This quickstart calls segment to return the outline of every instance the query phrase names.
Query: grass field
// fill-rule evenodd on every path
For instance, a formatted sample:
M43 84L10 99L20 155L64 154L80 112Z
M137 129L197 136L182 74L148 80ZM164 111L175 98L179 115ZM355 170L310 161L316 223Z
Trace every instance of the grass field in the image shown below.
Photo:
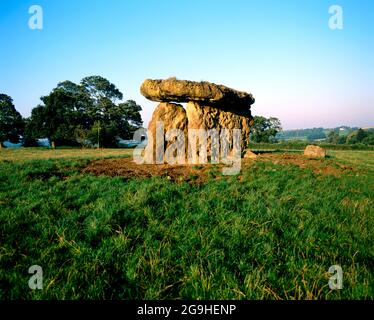
M120 157L132 154L132 149L87 149L74 148L68 149L61 149L39 148L15 148L13 149L4 149L0 150L0 160L16 161L18 162L22 161L33 160L64 159L90 159L107 158Z
M310 169L259 160L244 168L239 176L215 178L221 174L213 169L207 182L202 184L178 183L159 177L143 179L125 179L121 177L96 176L80 171L92 159L130 156L130 150L68 150L19 149L0 151L0 299L374 299L374 167L374 151L328 151L329 158L323 161L351 166L354 170L339 174L319 174ZM340 265L343 270L343 289L332 291L328 285L329 275L328 270L331 265ZM43 290L31 290L28 286L30 265L40 265L43 269Z

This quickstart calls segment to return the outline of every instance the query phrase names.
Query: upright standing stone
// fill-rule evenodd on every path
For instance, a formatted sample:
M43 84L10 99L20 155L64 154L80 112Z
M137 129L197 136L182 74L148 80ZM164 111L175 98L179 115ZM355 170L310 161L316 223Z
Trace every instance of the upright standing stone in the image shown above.
M241 146L243 151L249 143L251 122L252 120L251 114L249 110L243 110L242 112L234 111L224 107L218 108L210 106L205 106L195 102L189 102L187 105L187 109L188 129L203 129L208 130L213 129L217 129L219 135L223 129L229 129L231 138L232 138L233 129L240 129L242 141ZM208 140L208 152L212 151Z
M171 129L180 129L183 133L185 138L187 133L187 119L186 112L182 105L173 103L163 102L165 103L160 103L153 113L152 118L149 124L148 129L148 133L152 135L152 137L148 136L149 143L145 151L147 159L153 159L157 161L156 153L157 149L156 141L157 133L156 131L158 122L162 123L163 130L162 131L162 136L158 137L160 140L160 137L163 141L158 143L158 147L164 150L158 150L158 155L162 155L166 149L171 143L175 142L176 139L172 139L170 142L165 141L165 133ZM159 161L163 161L163 159L158 159Z

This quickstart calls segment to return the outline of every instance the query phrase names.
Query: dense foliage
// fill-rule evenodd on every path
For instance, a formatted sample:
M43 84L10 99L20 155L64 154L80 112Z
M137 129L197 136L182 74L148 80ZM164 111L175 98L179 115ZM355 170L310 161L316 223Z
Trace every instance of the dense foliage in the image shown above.
M22 136L24 128L24 122L21 115L15 108L12 98L4 94L0 94L0 148L4 141L8 140L15 143L19 142L21 136Z
M142 120L140 114L141 108L135 101L131 100L124 102L118 102L123 99L123 94L111 83L105 78L98 76L92 76L82 79L80 83L76 84L70 81L65 81L58 84L48 96L40 97L43 103L32 110L31 116L26 122L26 140L30 143L34 139L47 137L51 142L52 146L59 145L75 145L79 144L84 145L88 144L107 147L116 146L118 138L129 139L132 137L134 131L142 125Z
M355 144L360 145L374 145L374 128L369 128L365 129L354 127L352 128L344 126L330 129L321 128L302 129L294 130L287 130L280 132L276 135L276 138L281 141L289 141L302 140L310 142L314 142L327 143L337 145L337 144L344 145L344 144L351 145Z
M251 141L259 143L262 142L266 143L269 142L274 142L276 136L282 129L280 120L274 117L266 118L262 116L254 116L253 120L253 124L251 130Z

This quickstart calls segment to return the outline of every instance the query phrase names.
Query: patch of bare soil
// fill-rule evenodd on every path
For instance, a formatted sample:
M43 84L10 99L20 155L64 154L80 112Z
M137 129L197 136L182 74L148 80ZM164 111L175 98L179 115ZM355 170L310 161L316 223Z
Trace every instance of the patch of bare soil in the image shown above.
M354 168L341 164L327 158L323 159L317 159L309 158L301 154L289 154L285 153L281 154L277 153L265 153L260 155L257 159L261 161L270 161L275 164L286 165L291 164L303 169L312 169L314 173L326 175L336 175L343 174L352 173L356 170Z
M177 182L188 182L194 184L201 184L212 178L219 179L222 177L221 172L223 165L214 165L210 164L204 165L172 165L164 164L160 165L154 164L147 164L139 165L133 162L131 158L117 158L113 159L104 159L91 162L81 170L85 173L90 173L94 175L116 176L120 176L127 179L134 178L147 178L155 176L165 177L169 180ZM303 169L311 168L316 173L326 175L338 175L344 173L351 173L355 171L353 168L340 164L328 159L310 159L301 154L286 154L266 153L258 156L256 160L248 159L242 159L242 169L246 170L257 161L270 161L275 164L284 165L295 165Z
M133 162L131 158L118 158L114 159L108 159L93 161L88 164L82 171L85 173L90 173L94 175L119 176L127 178L147 178L155 176L164 177L171 181L180 182L186 181L192 183L200 184L205 182L209 178L208 173L213 167L218 168L222 166L218 165L213 165L209 164L205 165L187 165L149 164L145 164L139 165Z

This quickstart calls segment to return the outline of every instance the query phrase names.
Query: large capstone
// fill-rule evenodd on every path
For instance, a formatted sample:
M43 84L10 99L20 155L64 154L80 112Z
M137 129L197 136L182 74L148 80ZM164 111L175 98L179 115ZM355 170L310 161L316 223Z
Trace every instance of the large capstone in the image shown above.
M160 102L178 102L180 103L193 101L194 102L198 102L204 105L212 105L219 108L223 106L238 110L243 109L249 110L251 105L256 101L251 94L235 90L222 85L219 85L207 82L197 82L185 80L178 80L174 78L163 80L152 80L148 79L143 82L140 90L143 95L150 100Z

